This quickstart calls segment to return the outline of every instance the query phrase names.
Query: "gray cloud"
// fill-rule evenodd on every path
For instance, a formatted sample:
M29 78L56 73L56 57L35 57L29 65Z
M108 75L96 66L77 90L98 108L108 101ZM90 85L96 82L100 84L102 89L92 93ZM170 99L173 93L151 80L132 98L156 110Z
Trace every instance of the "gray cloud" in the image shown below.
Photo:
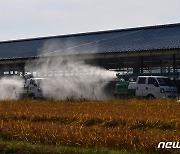
M26 1L20 0L0 0L0 40L5 40L25 38L43 36L56 35L72 33L103 30L131 27L151 25L171 23L176 23L180 21L179 11L180 1L178 0L166 0L168 1L160 0L110 0L58 0L30 0Z

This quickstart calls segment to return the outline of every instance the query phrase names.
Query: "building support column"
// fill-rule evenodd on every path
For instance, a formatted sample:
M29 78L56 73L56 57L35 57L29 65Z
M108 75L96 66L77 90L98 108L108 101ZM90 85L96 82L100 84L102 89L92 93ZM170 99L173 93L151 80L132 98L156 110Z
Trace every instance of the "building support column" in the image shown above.
M173 72L176 72L176 56L177 55L173 54Z
M138 56L135 60L135 65L133 67L133 74L137 74L138 73L139 75L140 71L139 60L139 58Z
M144 65L144 59L142 55L140 58L140 66L141 70L140 73L143 73Z
M0 65L0 76L3 76L4 75L4 71L2 65Z

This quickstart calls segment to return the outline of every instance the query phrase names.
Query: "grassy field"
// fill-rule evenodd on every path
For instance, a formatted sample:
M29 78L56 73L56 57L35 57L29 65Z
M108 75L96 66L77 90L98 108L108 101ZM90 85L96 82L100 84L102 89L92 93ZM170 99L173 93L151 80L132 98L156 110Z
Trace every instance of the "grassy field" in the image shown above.
M137 152L150 153L155 152L159 153L163 152L172 153L176 153L180 152L180 149L157 149L158 142L163 141L180 141L180 103L178 103L174 100L144 100L131 99L127 100L95 101L75 101L33 100L7 101L0 101L0 152L10 152L8 151L26 153L30 152L37 153L44 153L48 151L51 153L57 153L61 152L68 153L72 152L77 153L128 153Z

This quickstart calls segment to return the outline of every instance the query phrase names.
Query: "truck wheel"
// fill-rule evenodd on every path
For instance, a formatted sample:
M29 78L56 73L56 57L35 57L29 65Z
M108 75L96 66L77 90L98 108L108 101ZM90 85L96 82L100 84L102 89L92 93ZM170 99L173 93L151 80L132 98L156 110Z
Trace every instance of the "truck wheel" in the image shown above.
M35 99L36 99L35 95L33 93L29 95L29 98L34 100Z
M151 99L155 99L154 95L150 94L146 96L148 97L146 98Z

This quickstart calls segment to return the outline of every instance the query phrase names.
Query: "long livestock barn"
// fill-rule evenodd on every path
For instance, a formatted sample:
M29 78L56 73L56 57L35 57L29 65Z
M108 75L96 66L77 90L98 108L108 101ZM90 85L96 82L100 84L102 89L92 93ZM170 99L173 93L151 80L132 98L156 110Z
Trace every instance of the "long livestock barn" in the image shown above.
M132 28L113 30L66 35L54 36L37 38L16 40L6 41L0 42L0 75L23 75L27 69L25 67L26 63L32 63L40 57L44 57L45 60L48 57L56 58L61 57L72 57L78 60L83 60L87 63L100 66L107 69L112 70L118 71L124 73L178 73L180 70L180 24L170 24L164 25Z

